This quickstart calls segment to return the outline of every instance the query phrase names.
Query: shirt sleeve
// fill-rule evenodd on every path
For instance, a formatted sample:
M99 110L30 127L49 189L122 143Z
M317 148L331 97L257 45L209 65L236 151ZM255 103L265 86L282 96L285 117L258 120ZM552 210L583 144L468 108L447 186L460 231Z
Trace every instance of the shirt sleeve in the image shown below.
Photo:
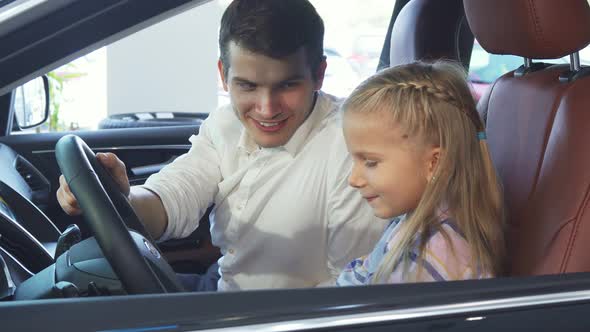
M369 284L375 272L378 268L386 252L387 245L400 219L401 218L396 218L390 222L380 239L373 249L370 254L353 260L347 264L336 281L336 286L356 286Z
M149 177L143 187L152 191L160 197L166 212L168 220L168 226L159 240L163 241L170 238L181 238L190 235L198 226L200 219L213 201L218 189L218 184L221 180L220 158L215 146L211 127L215 125L215 118L213 113L201 124L198 135L194 135L189 139L192 145L189 152L177 158L159 172Z
M335 282L336 286L359 286L368 284L371 274L366 264L369 256L364 256L353 260L346 265Z
M352 162L345 145L342 130L338 128L335 143L331 150L328 183L327 213L328 231L327 266L335 281L345 265L354 259L368 254L374 247L387 225L387 221L376 217L368 204L357 191L348 184L348 178L351 171Z

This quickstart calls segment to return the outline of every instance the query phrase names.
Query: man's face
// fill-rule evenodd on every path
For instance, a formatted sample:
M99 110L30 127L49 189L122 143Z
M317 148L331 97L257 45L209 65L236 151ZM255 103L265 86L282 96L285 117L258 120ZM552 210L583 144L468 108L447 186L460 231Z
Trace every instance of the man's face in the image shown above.
M317 80L314 79L303 48L288 56L280 59L276 59L249 51L238 46L230 41L229 50L229 70L225 78L221 62L219 68L225 90L229 92L231 103L237 115L249 134L260 147L276 147L286 144L311 111L314 103L314 92L321 88L326 65L324 60L317 74Z

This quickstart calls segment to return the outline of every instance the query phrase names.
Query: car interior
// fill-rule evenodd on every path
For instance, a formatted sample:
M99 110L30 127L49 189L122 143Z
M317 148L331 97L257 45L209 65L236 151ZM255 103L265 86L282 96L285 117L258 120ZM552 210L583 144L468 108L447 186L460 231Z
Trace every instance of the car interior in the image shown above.
M587 0L546 1L484 0L397 0L379 62L379 69L419 60L448 59L457 61L468 67L475 38L487 52L522 56L522 66L506 73L493 82L478 103L478 110L486 124L487 142L504 190L508 224L506 230L508 250L506 277L559 276L540 286L553 285L560 289L570 274L590 271L590 219L588 215L590 194L590 156L584 142L590 141L590 114L586 111L590 103L590 69L580 65L578 52L590 43L590 9ZM219 250L211 244L207 214L201 221L201 225L190 238L158 244L149 237L127 202L117 191L110 178L96 162L94 152L114 152L126 163L132 184L141 183L150 175L190 148L185 139L198 131L198 124L160 128L109 129L108 133L92 132L11 135L9 130L14 116L0 116L0 272L0 304L31 300L112 295L170 293L183 291L174 278L174 272L202 272L220 256ZM0 51L0 68L29 60L38 67L28 76L13 72L0 82L0 109L12 109L14 87L55 67L56 58L41 62L19 45ZM444 303L446 295L455 294L460 299L475 295L463 286L478 287L480 297L490 296L500 288L491 281L472 281L445 288L440 285L402 285L392 290L405 305L423 304L426 300L409 297L430 292L434 303ZM353 297L374 305L389 296L384 286L369 286L372 291L352 290L340 295L334 290L317 290L317 295L326 297L324 302L293 291L278 293L319 311L322 305L350 302ZM80 203L87 218L65 216L54 198L61 172L79 180ZM267 314L276 303L272 291L244 295L244 302L231 304L246 313L249 305L262 302ZM0 45L31 34L38 34L35 53L49 49L42 44L42 25L34 30L0 30ZM231 307L221 298L209 301L201 313L211 319L231 314ZM161 8L141 11L132 27L159 11L169 16L190 1L174 1ZM500 293L504 296L535 286L528 279L514 278L513 289ZM190 298L185 293L170 295L182 306L190 307ZM94 23L106 26L111 17L107 10L103 16L94 16ZM571 64L544 63L542 59L555 59L570 56ZM126 316L125 324L146 318L137 312ZM177 310L174 319L190 319L190 310ZM132 0L122 14L140 7ZM80 15L93 6L77 4ZM88 52L96 43L83 48L68 53ZM142 299L126 296L128 306ZM75 303L58 302L73 311ZM245 314L235 322L250 322ZM103 42L106 34L91 37ZM283 311L296 310L295 303ZM352 308L338 308L340 314ZM170 260L157 259L161 254ZM62 13L73 15L73 9ZM153 319L163 321L156 313Z
M517 2L505 2L511 6L494 6L482 1L465 1L465 9L471 28L483 47L493 52L513 54L525 58L525 64L518 69L499 78L480 102L480 112L486 120L489 146L495 166L502 179L509 220L508 239L511 275L538 275L588 271L590 267L587 244L589 233L587 197L588 189L588 157L583 143L588 138L586 111L590 101L584 91L588 89L590 82L585 78L589 71L581 67L576 53L590 43L590 14L586 1L571 2L566 6L553 2L537 3L534 12ZM559 58L568 55L572 57L570 65L550 65L533 59ZM506 17L509 24L498 26L491 17ZM566 21L567 25L559 24Z
M523 65L496 80L478 104L478 111L485 120L488 143L494 163L502 180L509 223L507 234L508 251L510 255L509 274L519 276L583 272L590 269L585 240L588 235L586 216L588 183L582 180L588 178L584 146L575 142L584 142L585 128L584 111L588 104L584 93L588 69L580 66L575 54L590 42L589 15L585 1L579 1L568 6L554 2L540 4L532 11L520 2L505 1L501 3L471 0L461 1L417 1L409 2L400 13L393 27L390 66L402 64L417 60L445 58L466 63L473 40L470 30L489 53L508 54L523 57ZM532 59L555 59L572 55L571 65L555 65ZM503 17L510 25L499 26L493 17ZM435 36L440 45L420 37L425 34ZM574 22L566 27L558 23L567 20ZM438 15L444 9L451 15ZM456 7L450 12L451 2ZM449 20L446 24L436 20ZM458 38L452 31L459 31ZM404 43L393 43L400 40Z

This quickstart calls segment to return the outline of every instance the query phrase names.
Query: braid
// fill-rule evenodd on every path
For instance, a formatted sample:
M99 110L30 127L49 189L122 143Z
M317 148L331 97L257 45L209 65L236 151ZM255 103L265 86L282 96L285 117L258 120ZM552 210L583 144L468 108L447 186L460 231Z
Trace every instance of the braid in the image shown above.
M433 83L428 81L415 82L409 81L411 82L397 82L396 86L402 90L412 90L424 92L443 102L453 105L463 112L472 122L475 126L476 130L481 130L481 120L474 110L467 109L460 101L460 99L453 95L452 92L446 89L439 87Z
M457 99L448 91L440 88L433 84L429 82L400 82L396 85L403 90L411 89L425 92L438 99L456 106L459 106L456 101Z

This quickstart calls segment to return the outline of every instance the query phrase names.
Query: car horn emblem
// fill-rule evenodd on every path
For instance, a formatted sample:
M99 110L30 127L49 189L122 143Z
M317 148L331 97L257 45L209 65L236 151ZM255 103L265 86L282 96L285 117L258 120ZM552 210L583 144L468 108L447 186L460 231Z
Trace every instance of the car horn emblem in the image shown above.
M143 240L144 244L149 251L152 255L159 259L161 255L160 255L159 251L155 248L155 246L145 239Z

